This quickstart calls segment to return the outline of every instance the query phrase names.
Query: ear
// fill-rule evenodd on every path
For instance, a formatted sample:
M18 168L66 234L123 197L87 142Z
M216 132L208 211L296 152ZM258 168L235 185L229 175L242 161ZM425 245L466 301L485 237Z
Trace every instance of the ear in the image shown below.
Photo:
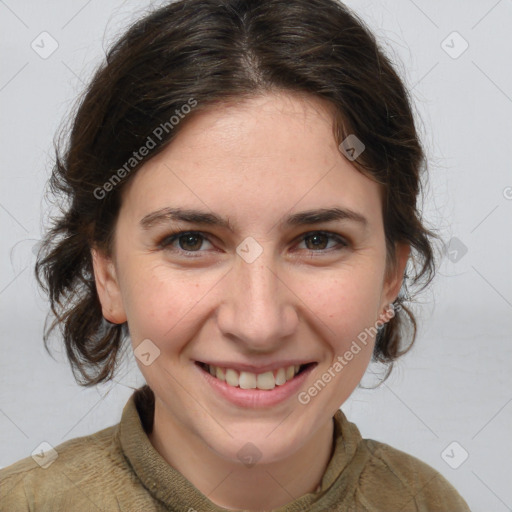
M389 268L387 270L382 295L381 310L387 310L390 303L393 303L396 299L402 286L404 273L410 254L410 245L402 243L395 244L395 251L394 260L390 262Z
M93 265L96 287L101 305L103 317L111 323L121 324L127 321L127 319L122 301L122 297L114 265L111 258L106 256L103 252L96 248L92 248L91 253Z

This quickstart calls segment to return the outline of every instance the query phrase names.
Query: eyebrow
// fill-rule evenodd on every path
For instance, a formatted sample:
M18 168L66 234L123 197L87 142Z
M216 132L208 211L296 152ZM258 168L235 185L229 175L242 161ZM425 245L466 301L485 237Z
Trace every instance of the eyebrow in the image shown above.
M234 232L234 227L229 220L222 217L216 214L194 209L178 208L166 207L145 215L140 221L140 225L145 231L156 225L169 223L171 221L178 221L222 227ZM334 207L332 208L321 208L308 210L290 215L285 220L280 222L280 226L286 226L291 227L303 225L324 223L333 221L346 220L358 223L364 227L368 227L368 220L361 214L350 209Z

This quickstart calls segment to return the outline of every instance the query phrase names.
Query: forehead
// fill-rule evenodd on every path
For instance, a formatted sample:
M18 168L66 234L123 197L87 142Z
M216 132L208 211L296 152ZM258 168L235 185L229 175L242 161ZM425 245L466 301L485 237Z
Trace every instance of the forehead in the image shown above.
M328 102L309 96L281 93L275 93L248 99L223 103L195 113L184 122L178 133L166 149L142 166L123 192L123 208L130 208L139 218L158 208L178 206L212 209L234 216L239 214L263 217L263 213L273 212L282 214L283 210L312 209L321 206L341 205L348 209L363 211L367 217L378 216L380 212L380 199L379 186L357 170L340 152L333 132L334 110Z

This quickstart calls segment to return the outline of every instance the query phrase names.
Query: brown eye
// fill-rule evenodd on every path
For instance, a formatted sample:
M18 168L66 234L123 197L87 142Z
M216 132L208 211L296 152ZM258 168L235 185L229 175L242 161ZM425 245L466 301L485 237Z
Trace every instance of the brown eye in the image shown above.
M201 235L195 234L187 234L179 237L178 239L180 248L187 251L194 251L200 248L203 242Z
M314 232L309 234L304 235L302 239L306 245L306 249L315 252L319 252L333 248L333 246L328 247L329 241L336 241L338 246L337 249L343 248L349 245L343 238L338 235L334 233L324 232ZM336 249L336 244L334 247Z
M182 231L167 236L159 243L159 247L170 250L180 252L204 252L200 250L207 239L205 236L198 232L186 232Z
M305 239L307 248L312 250L317 249L321 250L325 249L328 243L329 237L323 234L315 234L305 237ZM310 242L308 245L308 241Z

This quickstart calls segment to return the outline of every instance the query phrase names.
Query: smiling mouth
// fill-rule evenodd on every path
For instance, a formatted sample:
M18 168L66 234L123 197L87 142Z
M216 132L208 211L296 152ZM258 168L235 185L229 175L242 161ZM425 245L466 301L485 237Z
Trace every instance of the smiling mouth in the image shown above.
M217 379L224 382L228 385L235 388L248 389L271 390L277 387L282 386L313 366L316 366L316 362L309 363L301 365L294 365L258 374L245 371L240 371L229 368L216 367L196 360L196 364L205 372Z

